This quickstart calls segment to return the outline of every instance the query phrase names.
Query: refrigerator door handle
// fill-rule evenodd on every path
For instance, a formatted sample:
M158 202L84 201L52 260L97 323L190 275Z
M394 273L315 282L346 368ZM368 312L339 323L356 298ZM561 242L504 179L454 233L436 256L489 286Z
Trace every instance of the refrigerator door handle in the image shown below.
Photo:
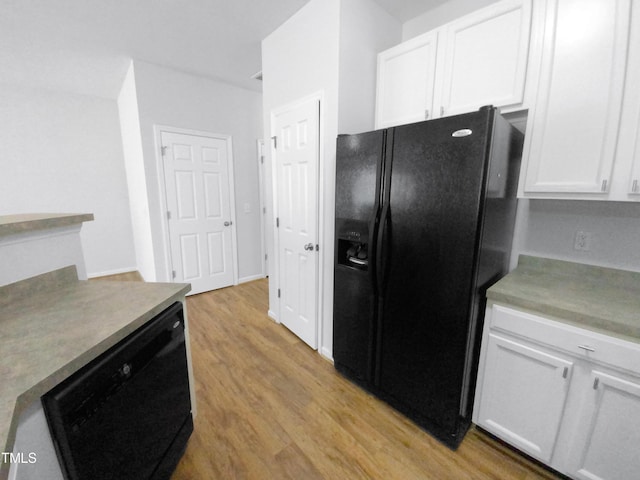
M383 207L380 219L380 223L377 234L376 249L376 282L379 294L382 294L384 289L384 282L386 275L386 263L385 253L388 250L385 245L385 241L389 220L389 205L387 204Z

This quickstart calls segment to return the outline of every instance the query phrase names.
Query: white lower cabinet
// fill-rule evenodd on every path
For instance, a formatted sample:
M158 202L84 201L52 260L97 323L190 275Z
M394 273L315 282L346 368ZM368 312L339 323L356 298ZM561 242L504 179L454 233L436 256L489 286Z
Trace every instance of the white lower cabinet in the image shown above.
M616 374L606 373L597 369L591 369L588 384L582 386L583 396L573 443L567 461L567 469L570 475L578 479L591 480L623 480L638 477L640 470L640 379L631 380Z
M532 457L573 478L584 480L619 480L636 478L640 469L640 344L612 337L490 302L486 313L473 417L474 423Z
M491 333L487 345L487 358L478 423L528 454L545 463L550 462L566 400L572 363L556 355L552 355L540 348L532 346Z

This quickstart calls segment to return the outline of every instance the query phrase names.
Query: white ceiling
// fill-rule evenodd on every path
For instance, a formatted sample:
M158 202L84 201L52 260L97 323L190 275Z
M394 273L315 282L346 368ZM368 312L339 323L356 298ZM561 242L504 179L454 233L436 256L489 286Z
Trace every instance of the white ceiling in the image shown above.
M260 42L310 0L0 0L0 83L60 90L109 98L116 98L130 58L182 70L186 72L224 81L254 90L261 90L261 83L250 77L261 69ZM446 1L447 0L374 0L402 23Z

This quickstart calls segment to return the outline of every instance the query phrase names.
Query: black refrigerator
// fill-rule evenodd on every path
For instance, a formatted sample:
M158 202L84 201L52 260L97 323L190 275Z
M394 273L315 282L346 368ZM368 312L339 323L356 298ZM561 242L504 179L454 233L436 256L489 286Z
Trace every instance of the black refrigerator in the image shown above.
M394 407L449 447L456 449L470 425L485 301L485 290L507 273L515 218L517 182L524 137L492 107L483 107L475 112L353 135L338 135L337 144L336 177L333 354L335 367L340 373Z

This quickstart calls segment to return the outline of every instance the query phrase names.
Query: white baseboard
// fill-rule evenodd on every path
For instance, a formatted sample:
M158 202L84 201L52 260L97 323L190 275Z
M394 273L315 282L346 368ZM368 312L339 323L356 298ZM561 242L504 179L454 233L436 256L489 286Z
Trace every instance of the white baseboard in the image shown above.
M274 322L279 323L277 316L272 310L268 310L268 317L272 319Z
M266 276L262 274L257 274L259 275L255 275L239 278L238 280L238 284L246 283L249 282L257 280L266 278Z
M137 267L127 267L129 268L124 268L105 271L99 272L95 272L88 274L88 278L94 278L113 275L120 274L135 272L137 271Z
M331 362L333 363L334 361L332 356L332 352L328 349L326 347L322 347L320 350L320 354L325 358Z

